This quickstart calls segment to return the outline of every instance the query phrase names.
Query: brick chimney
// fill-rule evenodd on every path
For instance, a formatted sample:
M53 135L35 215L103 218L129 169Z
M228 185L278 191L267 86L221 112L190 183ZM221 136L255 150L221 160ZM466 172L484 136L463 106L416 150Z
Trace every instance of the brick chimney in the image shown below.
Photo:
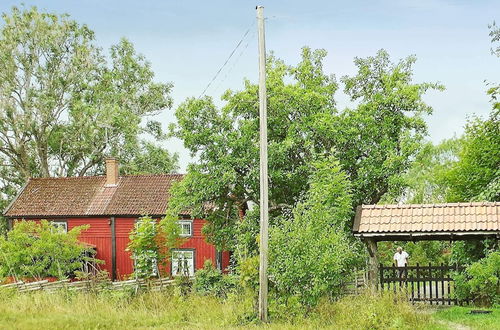
M117 159L113 158L107 158L106 161L106 186L108 187L112 187L117 185L118 184L119 174L119 164Z

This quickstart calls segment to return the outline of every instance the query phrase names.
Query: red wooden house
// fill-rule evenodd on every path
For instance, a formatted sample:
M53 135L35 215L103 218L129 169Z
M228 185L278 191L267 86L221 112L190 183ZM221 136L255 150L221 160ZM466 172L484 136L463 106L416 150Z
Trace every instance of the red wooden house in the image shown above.
M74 227L87 224L91 227L80 236L81 241L88 243L95 247L97 253L96 257L104 261L100 268L108 271L113 279L121 279L133 272L133 260L126 248L129 242L129 235L134 226L135 221L142 215L148 215L156 219L164 217L168 205L169 189L173 183L182 179L183 175L175 174L119 176L118 161L109 158L106 162L106 176L71 177L57 178L37 178L29 180L18 195L5 211L4 215L9 221L10 226L17 220L38 220L45 219L69 231ZM229 253L216 251L214 246L206 242L201 231L205 221L201 219L192 219L187 213L179 216L182 235L188 239L173 255L171 262L176 268L176 256L181 255L188 260L190 274L202 267L206 259L210 259L220 269L225 269L229 263ZM170 273L172 267L167 268Z

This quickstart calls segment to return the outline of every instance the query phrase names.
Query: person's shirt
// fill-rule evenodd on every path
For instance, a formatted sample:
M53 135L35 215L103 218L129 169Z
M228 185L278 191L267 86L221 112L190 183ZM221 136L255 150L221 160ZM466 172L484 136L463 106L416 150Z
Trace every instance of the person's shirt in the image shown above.
M396 261L397 267L405 267L407 263L407 259L409 256L407 252L406 251L402 251L402 253L396 252L393 259Z

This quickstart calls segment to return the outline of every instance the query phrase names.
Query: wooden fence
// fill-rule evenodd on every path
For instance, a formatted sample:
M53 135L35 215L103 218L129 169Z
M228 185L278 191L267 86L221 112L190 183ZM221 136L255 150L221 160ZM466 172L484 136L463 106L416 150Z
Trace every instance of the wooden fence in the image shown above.
M16 289L20 292L24 292L41 291L52 292L63 289L66 289L70 291L88 291L113 290L119 290L128 289L137 291L141 290L158 291L165 289L173 284L174 280L166 278L161 279L139 280L115 281L117 282L105 281L97 281L87 280L70 282L69 280L64 280L52 282L45 280L34 282L18 282L4 285L0 285L0 289Z
M408 297L411 302L423 302L436 305L467 304L469 301L459 301L454 297L455 283L452 276L453 272L461 271L463 267L443 265L435 266L430 264L427 266L422 266L417 263L415 266L397 267L395 265L387 266L380 265L379 273L380 279L380 288L383 290L405 291Z

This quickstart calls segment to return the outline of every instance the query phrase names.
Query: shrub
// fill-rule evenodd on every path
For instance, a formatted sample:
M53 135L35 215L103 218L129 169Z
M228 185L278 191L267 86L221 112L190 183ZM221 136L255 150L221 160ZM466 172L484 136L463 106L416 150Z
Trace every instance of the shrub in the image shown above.
M477 305L485 305L500 304L500 252L496 251L497 252L492 252L484 258L468 266L463 273L457 274L454 278L456 282L456 287L455 294L458 299L472 299Z
M57 229L47 221L42 220L38 223L34 221L20 221L15 224L13 229L7 233L7 237L0 236L0 277L30 278L39 279L50 277L65 278L74 275L74 272L82 268L84 262L101 262L93 258L92 251L82 243L78 241L78 237L82 231L87 229L89 226L81 226L73 228L67 233Z
M249 291L256 292L259 286L259 256L255 256L253 257L249 257L241 261L238 266L239 278L239 283L242 288Z
M345 278L353 267L357 255L355 242L347 233L351 217L351 200L349 182L336 161L330 158L325 158L314 164L315 170L310 183L310 188L305 199L296 206L290 219L284 219L280 225L271 229L270 248L270 263L269 268L274 288L280 297L300 297L300 302L307 306L314 306L320 297L329 295L334 296L338 293Z
M212 295L220 297L226 297L228 293L236 287L235 275L225 275L219 270L215 268L211 260L207 259L204 264L204 267L196 272L194 287L195 292L204 295Z

